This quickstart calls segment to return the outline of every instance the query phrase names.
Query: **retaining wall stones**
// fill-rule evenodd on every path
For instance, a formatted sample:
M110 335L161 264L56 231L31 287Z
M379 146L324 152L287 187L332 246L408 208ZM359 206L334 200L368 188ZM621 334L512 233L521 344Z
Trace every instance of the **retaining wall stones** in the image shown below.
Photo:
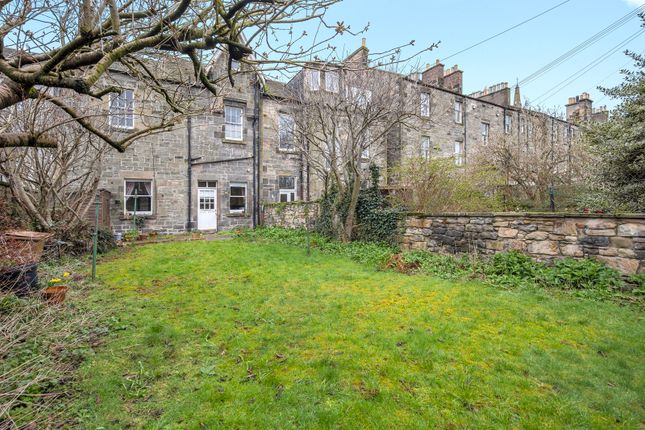
M543 262L563 257L582 258L596 258L625 274L645 273L645 214L626 215L506 213L448 213L443 214L408 214L402 222L400 241L402 249L412 250L416 249L455 254L462 253L492 254L503 251L519 250ZM265 205L263 209L263 220L265 225L298 228L306 227L306 217L313 221L318 215L318 203L297 202Z
M401 241L403 249L420 249L438 252L457 253L475 252L485 254L492 254L500 251L519 250L539 260L548 260L565 257L582 258L589 257L596 258L626 274L645 273L645 215L611 216L603 215L502 213L489 214L411 214L406 217Z
M289 203L275 203L262 205L262 224L268 226L278 226L286 228L304 228L311 227L314 221L318 216L318 210L319 206L317 202L299 202Z

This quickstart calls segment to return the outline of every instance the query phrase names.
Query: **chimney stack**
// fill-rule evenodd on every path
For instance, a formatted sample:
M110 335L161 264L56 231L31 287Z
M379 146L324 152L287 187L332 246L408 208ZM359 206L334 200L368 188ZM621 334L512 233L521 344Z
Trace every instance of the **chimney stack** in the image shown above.
M444 65L437 59L434 66L426 65L426 70L422 74L422 81L427 84L439 86L443 86L444 80Z
M444 74L443 81L443 86L447 89L458 93L462 93L463 87L463 72L459 68L456 64L451 68Z

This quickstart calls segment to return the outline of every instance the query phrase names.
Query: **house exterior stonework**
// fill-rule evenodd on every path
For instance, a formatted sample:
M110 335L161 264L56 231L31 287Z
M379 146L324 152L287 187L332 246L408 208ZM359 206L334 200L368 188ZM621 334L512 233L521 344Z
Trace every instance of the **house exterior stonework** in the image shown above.
M111 151L105 160L99 188L109 195L109 218L114 232L124 232L133 227L133 199L140 202L136 216L143 219L143 230L176 233L192 229L217 230L254 226L261 222L261 206L266 203L315 200L322 195L324 179L313 173L304 156L281 142L282 129L299 106L289 94L294 87L306 83L306 69L300 72L287 84L269 80L251 71L244 72L236 77L234 87L226 83L219 98L203 90L198 101L206 108L168 130L141 138L123 153ZM530 140L530 124L538 120L550 127L555 144L566 145L578 135L576 125L538 112L529 114L518 105L519 93L511 104L511 89L506 85L499 85L477 94L462 95L463 74L456 66L444 71L442 65L436 64L417 76L400 76L401 90L411 97L418 97L421 110L413 127L400 127L390 133L385 142L387 155L370 160L381 166L385 177L383 185L396 186L395 180L387 178L387 170L408 159L426 155L430 157L453 157L457 164L467 163L474 149L486 144L487 135L506 135L522 144ZM325 73L338 73L339 66L319 65L319 91L328 91ZM365 61L367 49L363 46L345 61L352 64ZM223 58L212 66L219 72L227 65ZM124 82L122 86L136 88L136 83ZM429 140L429 151L424 151Z

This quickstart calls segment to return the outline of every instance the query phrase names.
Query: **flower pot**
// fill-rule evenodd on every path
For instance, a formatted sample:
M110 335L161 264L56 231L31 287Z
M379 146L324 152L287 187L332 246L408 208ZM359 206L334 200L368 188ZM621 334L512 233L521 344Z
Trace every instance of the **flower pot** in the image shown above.
M64 302L68 288L67 286L63 285L58 285L54 286L50 286L45 288L42 293L43 299L47 302L51 304L59 304Z

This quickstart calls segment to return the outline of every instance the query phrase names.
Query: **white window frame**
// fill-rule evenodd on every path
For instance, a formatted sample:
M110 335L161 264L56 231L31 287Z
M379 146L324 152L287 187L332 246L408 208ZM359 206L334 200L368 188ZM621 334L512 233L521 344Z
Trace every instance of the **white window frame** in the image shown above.
M480 129L480 131L482 139L482 143L486 146L489 142L490 127L490 123L485 122L481 122Z
M295 150L295 121L294 116L288 113L280 112L278 120L279 121L278 128L278 146L279 150L284 151L290 151L290 152ZM291 143L287 145L283 145L283 128L285 125L282 120L286 120L290 121L291 130L289 132L291 135Z
M421 139L420 149L421 157L426 160L430 160L431 150L431 140L429 136L422 136Z
M134 215L136 213L134 211L129 211L127 208L127 199L135 196L127 194L127 182L146 182L150 184L150 195L148 196L137 195L137 197L150 197L150 211L145 211L137 210L136 215L149 216L153 214L154 210L154 193L153 180L149 179L124 179L123 197L124 195L123 205L124 215Z
M297 192L296 194L297 186L297 176L280 175L278 178L278 185L279 189L278 198L278 202L282 202L282 196L285 195L286 197L286 202L292 202L297 200ZM293 188L280 188L280 178L293 178Z
M240 61L236 60L232 59L234 60L231 60L231 70L236 71L240 71L241 69L241 65Z
M340 76L338 71L327 71L325 74L325 90L328 92L339 93L340 89Z
M454 147L454 153L455 165L460 166L464 165L463 149L462 142L456 141L455 140Z
M244 108L239 106L225 104L224 109L224 128L225 140L234 141L243 141L244 137ZM239 137L232 134L232 130L229 126L238 126L238 124L231 122L229 122L227 112L230 109L236 109L240 111L240 121L239 126L240 128Z
M362 108L366 108L372 99L372 91L367 89L353 86L349 88L349 93L351 100L358 106Z
M420 112L421 116L425 117L429 117L430 115L430 94L423 92L420 95Z
M244 214L246 211L247 205L248 191L247 184L243 182L230 182L229 185L229 212L233 214ZM231 197L243 197L244 205L243 209L232 209L231 204ZM244 196L232 196L232 187L244 188Z
M372 143L371 140L371 131L367 128L363 133L363 138L361 144L362 148L361 155L361 159L364 160L369 160L370 156L370 148Z
M129 130L134 129L135 125L134 111L135 105L134 90L129 88L122 89L120 94L114 93L110 93L109 104L109 123L111 127L120 129ZM115 107L113 105L116 99L122 99L127 94L131 94L131 106L127 107L127 98L123 101L124 105ZM131 119L131 125L127 125L128 119ZM117 123L117 118L119 122L125 122L126 124Z
M317 69L310 69L308 74L309 78L309 86L311 91L319 91L321 86L321 71Z
M463 124L463 111L464 105L463 101L459 100L455 100L454 105L454 119L455 123L459 124Z
M510 134L512 130L512 115L511 115L507 113L504 118L504 129L506 134Z

